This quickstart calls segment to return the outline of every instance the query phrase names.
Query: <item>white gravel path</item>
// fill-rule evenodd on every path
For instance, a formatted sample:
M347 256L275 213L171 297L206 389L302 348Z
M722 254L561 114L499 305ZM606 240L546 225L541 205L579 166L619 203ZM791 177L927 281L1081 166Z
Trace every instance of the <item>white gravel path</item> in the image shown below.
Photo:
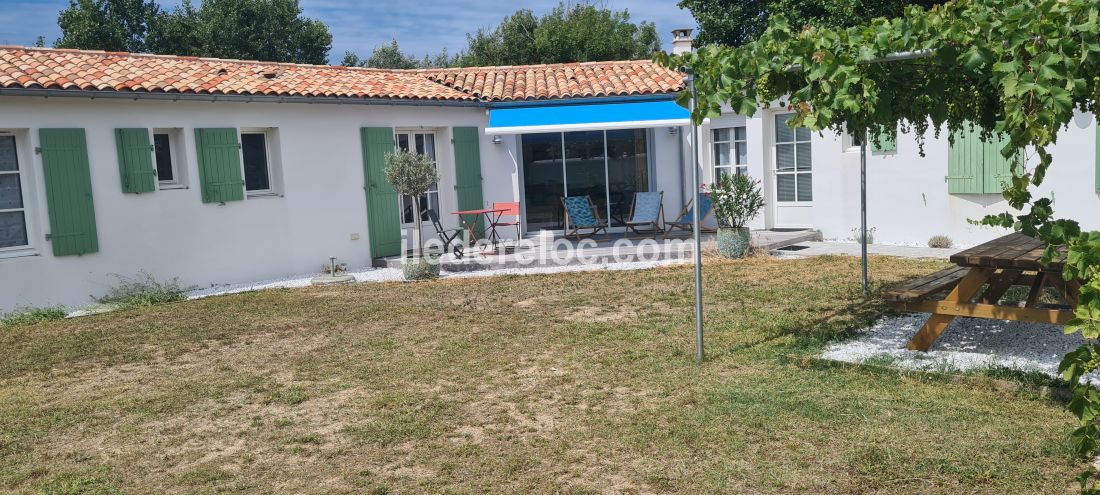
M474 278L509 275L527 275L606 270L610 271L647 269L690 262L690 259L669 259L671 260L609 263L544 267L514 268L472 271L468 272L443 272L440 278ZM318 274L311 274L240 284L223 285L194 290L189 293L189 300L213 296L269 289L286 288L297 288L310 286L310 280ZM360 283L373 282L396 282L403 281L402 271L397 268L368 268L360 270L346 272Z
M1064 354L1085 342L1079 334L1065 335L1061 326L1021 322L970 318L956 318L927 353L905 350L905 344L921 327L928 318L928 314L911 314L882 319L870 328L863 329L854 340L832 345L823 352L822 358L853 363L882 359L889 360L892 366L912 370L947 372L957 372L994 367L1004 367L1025 371L1036 371L1058 378L1057 367ZM1091 374L1085 378L1100 381L1100 375Z

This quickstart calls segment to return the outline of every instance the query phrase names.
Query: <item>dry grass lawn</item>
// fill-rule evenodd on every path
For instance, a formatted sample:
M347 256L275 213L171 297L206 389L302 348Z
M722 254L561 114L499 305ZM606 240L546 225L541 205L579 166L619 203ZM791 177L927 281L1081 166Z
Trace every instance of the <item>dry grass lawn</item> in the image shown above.
M984 382L961 384L924 376L816 365L783 357L809 353L883 313L883 304L860 297L857 259L837 258L784 261L758 257L741 263L710 260L705 272L709 362L694 364L691 267L681 266L634 272L607 272L266 291L184 302L63 321L0 328L0 491L36 493L826 493L1066 493L1079 464L1071 457L1066 437L1072 423L1060 404L1022 394L999 391ZM876 258L871 268L879 282L887 283L939 269L940 263Z

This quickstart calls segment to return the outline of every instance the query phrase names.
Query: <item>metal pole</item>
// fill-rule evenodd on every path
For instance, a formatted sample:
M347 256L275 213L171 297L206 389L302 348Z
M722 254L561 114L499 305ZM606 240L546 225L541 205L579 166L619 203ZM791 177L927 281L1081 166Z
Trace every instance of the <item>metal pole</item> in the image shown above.
M692 156L692 186L689 188L692 192L694 256L695 308L696 338L696 356L697 362L703 362L705 357L704 346L704 331L702 293L702 271L700 229L701 223L698 200L699 199L698 190L700 184L698 154L698 128L692 120L691 124ZM692 95L690 108L694 117L696 107L696 90L692 71L690 69L685 81Z
M867 244L868 240L867 231L867 170L866 166L867 160L867 143L868 133L864 130L860 144L860 183L861 187L860 200L861 228L861 249L862 287L864 295L869 294L868 261L868 253Z

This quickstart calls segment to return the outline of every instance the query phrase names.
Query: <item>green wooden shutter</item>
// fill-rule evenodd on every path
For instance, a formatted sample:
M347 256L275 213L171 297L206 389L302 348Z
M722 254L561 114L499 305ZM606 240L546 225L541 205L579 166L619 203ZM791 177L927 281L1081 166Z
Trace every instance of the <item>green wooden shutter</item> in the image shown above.
M140 128L120 128L115 130L122 189L124 193L142 193L154 191L156 170L152 160L152 147L150 142L148 129Z
M400 254L401 250L401 232L398 194L385 177L385 155L395 151L394 133L392 128L380 127L376 128L360 128L368 215L368 229L370 249L370 255L375 258Z
M50 229L50 239L54 256L78 255L98 252L98 242L86 139L84 129L50 129L44 128L39 130L39 137Z
M195 128L196 143L202 198L203 203L217 203L244 200L244 182L242 177L238 137L236 128Z
M984 192L984 146L980 139L980 131L976 129L972 130L965 128L953 135L954 141L949 150L947 180L950 194L980 194Z
M1011 181L1012 173L1012 166L1015 159L1005 158L1001 153L1001 149L1010 142L1008 136L994 135L989 142L983 143L984 153L984 163L983 186L984 192L988 194L1001 194L1004 189L1003 183Z
M877 139L871 137L871 141L870 144L872 153L891 153L896 151L896 137L891 137L884 134Z
M456 182L455 188L457 196L459 210L470 210L484 208L483 199L480 153L480 134L477 127L453 127L453 143L455 160ZM483 219L479 217L475 229L479 234L484 231Z

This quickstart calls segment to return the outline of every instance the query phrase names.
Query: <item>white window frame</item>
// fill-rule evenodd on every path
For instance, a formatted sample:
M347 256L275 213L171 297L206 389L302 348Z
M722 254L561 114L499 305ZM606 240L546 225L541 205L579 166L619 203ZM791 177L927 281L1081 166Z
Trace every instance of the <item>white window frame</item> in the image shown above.
M182 129L176 128L154 128L152 130L154 168L158 171L157 180L159 190L183 189L187 187L186 167L184 165L184 156L182 142ZM157 134L164 134L168 136L168 143L171 166L173 177L171 180L165 180L160 177L159 172L159 166L157 168L155 148Z
M439 139L439 135L435 130L419 128L417 129L396 129L394 135L395 150L400 150L400 136L405 135L409 141L409 149L415 152L415 140L417 135L432 135L432 154L438 173L439 157L439 150L438 145ZM442 208L441 197L439 189L439 182L436 182L436 188L424 192L427 199L427 204L429 208L433 205L433 195L438 214L443 215L438 209ZM398 195L398 209L399 221L401 225L406 227L415 226L415 217L409 222L405 221L404 213L405 207L405 195ZM425 215L423 209L420 214Z
M748 175L747 150L747 127L743 126L735 126L715 128L711 130L712 143L711 148L713 169L714 173L713 180L717 181L721 173ZM729 157L729 163L720 163L721 154L717 152L717 148L723 146L727 148L726 156ZM719 140L719 132L723 130L727 131L728 139L724 140ZM745 149L745 162L741 164L741 148ZM737 137L737 129L741 129L742 139Z
M812 133L809 140L798 140L797 129L792 129L792 141L779 141L779 135L774 135L774 143L771 151L774 165L776 204L782 206L811 206L813 202L812 184L813 180L812 143ZM779 178L783 175L794 175L795 199L785 201L779 199ZM793 168L789 170L779 170L778 149L779 144L788 144L793 145L794 154L793 159ZM811 200L798 200L798 174L808 174L811 178ZM811 152L810 168L806 170L798 170L798 144L810 144ZM794 113L784 112L773 115L773 128L778 125L780 118L786 115L794 115Z
M273 152L273 141L276 139L275 128L269 128L247 127L238 129L238 141L241 145L240 150L241 174L244 189L247 198L273 197L280 196L279 189L279 181L280 177L277 173L277 158ZM247 181L245 169L245 159L243 155L243 136L247 134L259 134L264 136L265 153L268 182L268 189L248 190Z
M0 136L11 136L15 145L15 150L17 165L17 171L0 171L1 175L17 175L19 179L22 208L0 209L0 212L11 212L18 211L23 213L25 235L27 240L27 244L18 246L0 247L0 258L4 258L26 256L35 254L35 244L36 234L33 213L33 178L31 177L33 168L29 164L28 155L24 153L26 141L20 133L13 130L0 129Z
M860 138L852 131L845 131L842 137L844 152L849 153L857 153L861 151Z

